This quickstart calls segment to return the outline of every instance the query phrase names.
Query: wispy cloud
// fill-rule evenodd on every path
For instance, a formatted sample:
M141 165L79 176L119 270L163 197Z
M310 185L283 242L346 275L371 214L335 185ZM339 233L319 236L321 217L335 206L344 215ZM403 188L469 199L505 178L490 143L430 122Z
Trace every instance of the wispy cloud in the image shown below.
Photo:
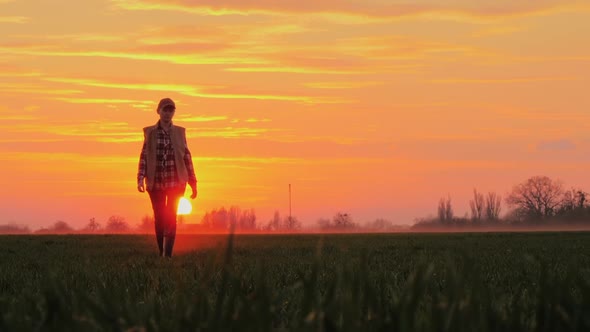
M37 70L17 65L13 63L4 63L0 62L0 77L4 77L11 78L9 77L18 78L30 78L43 76L41 72Z
M88 79L48 77L43 79L52 82L66 83L75 85L117 89L121 89L157 91L174 91L180 94L193 97L221 99L248 99L267 100L288 101L308 103L345 103L350 101L339 98L329 97L298 95L277 94L270 92L248 92L241 88L233 88L229 87L215 91L208 91L213 88L210 86L204 86L180 84L144 83L134 83L112 82Z
M114 155L106 155L94 156L86 154L76 153L42 152L37 152L33 153L29 152L8 152L0 155L0 160L34 161L42 160L46 162L51 161L70 161L83 164L121 164L137 163L137 157L125 157Z
M5 139L0 139L0 143L22 144L23 143L46 143L63 142L64 140L65 139L57 138L9 138Z
M169 42L165 43L148 45L144 45L136 47L133 51L151 53L168 54L172 53L176 55L187 54L195 54L195 52L200 52L207 51L205 52L224 50L229 46L226 44L220 43L198 42L185 43L173 42Z
M537 148L537 150L542 151L561 151L572 150L576 148L576 146L571 140L567 139L558 139L560 140L545 141L538 143Z
M80 44L75 41L95 38L108 40L109 36L89 34L71 35L70 41L63 44L49 43L45 41L13 42L0 45L0 51L15 56L58 57L84 58L89 57L152 61L181 64L213 65L224 71L231 73L266 73L360 75L388 73L409 73L419 71L424 65L423 60L428 56L445 56L455 59L457 55L470 56L480 56L485 51L470 46L438 41L431 41L399 36L347 37L338 37L330 39L330 47L326 48L322 39L306 38L302 40L297 35L291 39L285 38L284 34L304 33L313 28L292 24L277 24L271 20L255 25L230 25L226 28L215 27L210 24L198 28L182 25L152 29L131 33L126 37L130 43L113 45L91 44ZM232 93L222 97L236 98ZM236 30L241 31L240 35L235 34Z
M2 140L2 142L59 142L72 141L73 138L78 142L105 142L120 143L141 141L143 137L140 131L125 122L119 122L89 121L81 123L72 124L53 121L49 118L41 118L40 116L32 114L5 118L8 120L21 122L17 128L10 125L0 124L0 129L9 131L15 133L28 134L26 135L20 135ZM5 120L1 116L0 121Z
M532 82L555 81L568 81L577 80L580 78L572 77L516 77L512 78L457 78L435 79L429 81L435 83L480 83L484 84L489 83L521 83Z
M232 157L228 157L208 156L203 157L195 156L194 159L200 162L222 162L227 163L238 162L251 163L264 164L287 163L298 163L304 161L304 158L277 157L258 157L254 156Z
M15 55L40 56L65 57L80 57L115 58L122 59L139 60L160 61L178 64L196 64L207 65L243 63L246 64L263 64L267 62L262 59L246 58L237 56L227 56L216 54L203 54L196 51L196 50L186 54L163 53L143 53L133 49L125 50L102 50L90 49L82 51L76 50L65 50L47 49L32 45L18 45L6 46L0 46L0 52Z
M32 115L21 114L17 115L0 115L0 121L35 121L40 119L40 117L38 116Z
M152 0L136 0L132 1L110 0L116 7L128 10L153 10L178 11L202 15L250 15L254 14L273 15L298 14L311 14L343 16L362 18L366 21L370 19L399 18L415 17L419 18L470 21L475 21L531 15L544 15L558 11L574 11L582 9L588 10L590 6L582 1L574 1L566 3L556 0L545 0L523 3L505 2L500 5L496 3L487 5L479 3L475 5L471 2L444 4L434 1L426 1L421 3L411 2L392 3L388 2L345 1L328 0L319 2L310 0L291 0L278 2L270 0L252 1L229 0L222 3L211 0L178 0L174 1Z
M330 82L313 82L305 83L304 85L311 88L324 89L352 89L380 85L384 84L384 82L370 81L332 81Z
M249 118L245 120L245 122L250 123L255 123L266 122L270 122L271 120L267 118L260 119L254 118Z
M0 140L0 142L31 142L35 141L42 142L68 141L85 142L121 143L140 142L144 139L141 131L125 122L105 121L89 121L75 124L54 122L47 123L48 119L43 119L44 123L40 123L41 118L36 115L12 115L0 116L0 121L20 122L15 130L13 125L6 124L0 124L0 130L9 130L13 133L27 134L19 137ZM216 126L212 124L206 127L199 126L197 130L187 131L187 138L226 138L257 137L270 133L280 131L282 129L241 126L230 126L224 125ZM210 123L226 119L225 115L215 117L191 117L177 120L181 124L187 122ZM249 119L253 121L244 121L250 124L265 123L267 119Z
M92 164L135 164L139 161L137 156L129 157L131 156L111 155L107 154L99 155L91 155L80 153L69 153L37 152L33 153L27 152L7 152L0 155L0 160L39 161L37 160L56 161L72 161L77 163ZM265 164L288 163L298 163L304 160L300 158L280 157L234 156L193 156L193 160L198 163L203 162L243 163L250 164Z
M0 72L0 77L19 77L23 78L30 77L39 77L42 75L38 72L31 71L29 72Z
M58 34L53 34L47 35L42 39L49 40L58 40L70 42L106 42L104 43L113 42L119 42L128 40L129 37L124 34L117 34L119 35L109 34L92 33L80 32L82 33ZM34 34L15 34L14 37L21 39L38 39L39 36Z
M235 127L234 127L226 127L222 128L201 128L196 132L191 133L187 133L188 138L204 137L227 138L252 137L257 137L270 132L278 131L278 129L262 128Z
M11 23L22 24L26 23L30 21L30 19L29 17L21 16L0 16L0 23Z
M221 121L226 120L229 118L226 116L203 116L183 117L178 117L178 119L183 122L206 122Z
M231 72L254 73L283 73L306 74L339 74L343 75L356 74L368 74L373 72L369 70L349 69L339 69L317 68L305 68L294 66L251 66L247 67L229 67L224 70Z
M139 100L127 99L105 98L79 98L61 97L57 97L53 99L55 100L64 101L69 103L78 104L131 104L137 106L141 105L147 107L153 105L153 101Z
M475 31L470 34L474 37L486 37L493 36L510 35L516 32L520 32L525 31L529 28L522 26L516 26L512 25L510 26L498 26L486 27Z
M65 89L49 88L45 86L39 84L17 83L0 83L0 88L4 92L19 93L37 95L66 95L79 94L83 92L83 91L76 89Z

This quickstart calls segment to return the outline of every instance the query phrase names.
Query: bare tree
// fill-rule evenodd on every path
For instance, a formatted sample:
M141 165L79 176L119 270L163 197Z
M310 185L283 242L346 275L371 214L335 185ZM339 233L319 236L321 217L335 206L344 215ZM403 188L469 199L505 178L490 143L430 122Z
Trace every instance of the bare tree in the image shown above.
M352 219L352 217L347 213L338 212L333 218L333 221L332 226L337 229L346 229L353 228L356 226Z
M588 217L590 217L590 209L587 209L588 206L587 201L587 193L580 189L576 189L572 188L564 193L561 204L559 208L556 213L559 216L571 221L575 221L588 220Z
M495 221L499 220L499 216L501 211L501 196L496 194L495 192L488 192L485 203L485 216L487 220L491 221Z
M454 212L452 208L451 199L450 194L446 202L446 219L449 223L450 222L452 221L454 216Z
M283 223L285 230L292 231L301 229L302 226L300 221L294 216L286 216L283 222Z
M140 232L144 233L148 233L153 231L155 227L155 220L153 216L145 215L141 220L141 221L137 226L137 230Z
M83 231L90 232L94 232L98 231L101 227L101 225L95 220L97 219L93 217L89 219L89 223L84 227Z
M378 218L372 222L369 222L367 226L371 229L380 230L384 230L393 228L393 225L391 221L382 218Z
M573 189L572 189L564 193L561 206L561 210L566 212L571 211L578 209L582 209L586 207L587 196L588 194L582 190L578 189Z
M229 210L227 212L229 223L229 225L234 227L234 229L236 229L240 227L239 222L238 224L241 215L241 211L239 207L235 206L230 206Z
M445 202L446 202L445 198L442 198L439 200L437 214L438 212L438 219L440 220L443 224L446 218L446 206Z
M220 210L215 209L206 213L203 217L201 223L204 227L209 228L215 229L224 230L229 228L229 219L228 212L223 206Z
M563 190L561 182L553 180L545 176L534 176L522 183L515 186L506 199L507 204L519 210L525 217L538 220L553 216L562 201Z
M452 222L454 215L454 213L452 207L451 199L450 195L446 198L441 198L439 201L438 212L439 220L443 223L448 223Z
M212 227L213 221L212 215L210 212L206 212L202 218L201 220L201 224L203 227L210 228Z
M114 215L110 217L109 218L105 229L109 232L125 232L129 230L129 226L124 217L116 215Z
M267 230L271 231L275 231L280 229L282 228L280 214L278 210L275 210L273 217L267 224L264 228Z
M201 225L206 228L210 228L220 230L226 230L233 226L237 230L253 230L257 228L257 218L254 209L242 210L237 206L232 206L228 209L222 208L209 211L203 217L201 221Z
M248 209L250 210L246 210L242 211L239 221L239 228L241 229L248 230L252 230L256 229L256 215L254 209Z
M587 199L588 193L582 190L576 190L576 194L575 194L577 205L578 208L582 209L586 207L587 207Z
M291 231L300 229L302 226L300 221L296 217L292 216L291 217L287 216L282 219L281 218L279 211L275 210L273 217L264 227L263 229L270 231L275 231L282 230Z
M469 202L471 210L472 219L474 222L478 222L482 219L484 211L484 195L480 193L479 194L475 188L473 191L474 195L474 199Z
M222 208L218 210L214 210L212 213L213 219L213 228L218 229L228 229L230 226L230 220L228 211L223 207Z

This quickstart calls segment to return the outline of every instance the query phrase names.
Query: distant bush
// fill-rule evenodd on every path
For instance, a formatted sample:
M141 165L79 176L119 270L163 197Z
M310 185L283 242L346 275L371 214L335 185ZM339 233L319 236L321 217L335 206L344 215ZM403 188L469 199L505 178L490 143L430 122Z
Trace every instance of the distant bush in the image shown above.
M15 224L3 224L5 225L0 225L0 234L26 234L30 233L30 229L26 226L23 226Z
M130 228L124 217L115 215L109 217L105 230L108 232L118 233L123 232L127 232L131 229Z
M318 225L321 230L330 231L330 230L335 231L350 231L355 230L361 228L353 220L351 215L347 213L343 212L338 212L330 219L320 219L317 221Z

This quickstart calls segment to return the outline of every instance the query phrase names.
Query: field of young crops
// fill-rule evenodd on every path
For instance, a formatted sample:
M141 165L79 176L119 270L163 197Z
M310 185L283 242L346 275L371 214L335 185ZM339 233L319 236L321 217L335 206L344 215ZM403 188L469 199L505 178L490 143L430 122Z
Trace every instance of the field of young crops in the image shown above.
M144 331L476 331L590 331L590 233L548 233L380 234L288 235L199 235L178 237L175 256L171 259L157 257L155 241L151 236L124 235L0 236L0 331L42 330L63 331L98 331L111 330Z

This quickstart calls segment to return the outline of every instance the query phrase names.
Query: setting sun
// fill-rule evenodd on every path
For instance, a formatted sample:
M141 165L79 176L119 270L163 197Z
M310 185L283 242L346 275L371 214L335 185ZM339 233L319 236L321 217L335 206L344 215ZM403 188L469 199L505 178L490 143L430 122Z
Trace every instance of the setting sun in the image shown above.
M187 215L191 213L192 211L192 206L191 202L187 199L183 197L182 197L179 202L177 212L178 215Z

